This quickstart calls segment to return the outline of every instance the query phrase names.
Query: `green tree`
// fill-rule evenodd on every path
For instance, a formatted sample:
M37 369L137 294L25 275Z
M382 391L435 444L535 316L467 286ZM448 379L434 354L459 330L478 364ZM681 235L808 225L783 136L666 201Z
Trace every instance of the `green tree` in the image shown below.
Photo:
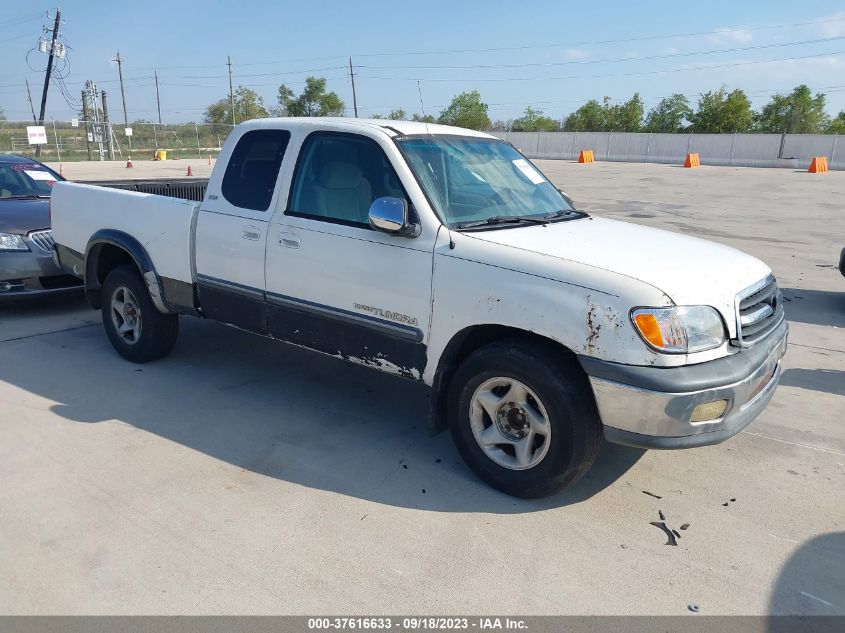
M490 120L488 116L488 106L481 101L480 93L475 90L470 92L464 92L454 97L450 105L441 112L438 119L439 123L478 130L486 130L490 128Z
M834 134L845 135L845 110L842 110L830 123L825 133Z
M690 118L692 131L696 133L727 133L746 132L751 129L753 121L753 114L750 101L741 89L735 89L729 93L724 85L719 90L707 92L700 97L697 109Z
M264 106L263 98L254 91L241 85L233 92L234 110L236 123L257 118L264 118L270 116ZM230 125L232 122L232 99L225 97L207 107L204 116L204 123Z
M514 131L524 131L528 132L537 131L557 131L559 126L557 121L545 115L542 110L538 110L528 105L521 117L513 121L511 129Z
M606 112L602 105L595 99L591 99L565 118L563 130L573 132L602 131L606 126Z
M757 118L756 127L760 132L807 134L822 133L828 126L830 122L825 110L825 95L819 92L814 96L807 85L799 85L788 95L776 94L764 107Z
M436 120L434 116L429 114L421 115L416 113L412 115L411 120L417 122L432 123L436 123Z
M604 106L606 121L606 127L609 131L638 132L642 127L644 111L644 105L639 93L635 93L629 100L621 104L611 105L608 97L605 97Z
M684 130L686 122L691 119L693 112L688 100L683 94L675 94L664 98L647 114L644 131L658 133L678 133Z
M398 120L408 120L407 114L405 110L400 108L392 111L386 115L382 115L376 114L371 117L375 119Z
M0 105L0 120L6 120L6 116L3 108Z
M279 86L277 98L278 107L273 109L273 113L277 116L306 116L311 117L344 116L344 103L335 92L326 92L326 78L306 77L306 85L302 93L298 96L288 87L283 84Z

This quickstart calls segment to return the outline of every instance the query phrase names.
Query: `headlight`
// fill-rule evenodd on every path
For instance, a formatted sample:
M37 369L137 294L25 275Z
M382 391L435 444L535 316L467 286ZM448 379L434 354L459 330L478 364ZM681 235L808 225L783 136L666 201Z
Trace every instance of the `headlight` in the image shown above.
M20 235L4 233L0 233L0 251L27 251L30 250Z
M707 306L682 306L666 308L638 308L631 311L631 319L635 327L643 339L656 350L667 353L689 353L702 351L719 347L725 340L725 331L721 316L714 308Z

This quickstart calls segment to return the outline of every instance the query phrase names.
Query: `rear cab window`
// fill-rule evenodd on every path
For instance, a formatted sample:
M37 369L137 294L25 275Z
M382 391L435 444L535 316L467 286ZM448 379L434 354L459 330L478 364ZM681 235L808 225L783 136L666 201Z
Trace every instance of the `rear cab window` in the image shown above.
M267 211L271 203L277 179L287 145L290 139L290 132L283 130L254 130L244 133L238 141L232 153L222 180L221 192L226 201L236 207L256 211Z

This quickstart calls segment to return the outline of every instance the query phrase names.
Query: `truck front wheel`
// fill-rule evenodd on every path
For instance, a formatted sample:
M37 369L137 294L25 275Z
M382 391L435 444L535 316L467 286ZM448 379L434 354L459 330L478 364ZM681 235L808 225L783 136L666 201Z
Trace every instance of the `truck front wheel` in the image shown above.
M458 368L450 384L449 403L451 433L459 451L470 468L486 483L510 495L527 498L546 496L576 481L587 472L595 460L601 440L601 427L591 388L580 367L561 358L545 347L532 341L509 340L490 344L473 352Z
M129 264L113 269L107 276L102 288L102 319L108 338L117 352L127 360L137 363L144 363L166 356L174 347L178 334L178 316L174 314L161 314L154 305L145 284L135 268Z

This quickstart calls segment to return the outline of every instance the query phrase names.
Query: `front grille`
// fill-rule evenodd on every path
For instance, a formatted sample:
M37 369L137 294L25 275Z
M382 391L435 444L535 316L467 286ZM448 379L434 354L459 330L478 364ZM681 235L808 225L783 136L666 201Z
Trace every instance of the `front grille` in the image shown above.
M777 326L784 318L783 296L773 275L769 276L741 292L737 297L737 338L735 342L740 345L747 346L763 338Z
M31 241L40 249L46 253L50 254L52 251L54 243L51 230L43 230L29 233L28 236Z

